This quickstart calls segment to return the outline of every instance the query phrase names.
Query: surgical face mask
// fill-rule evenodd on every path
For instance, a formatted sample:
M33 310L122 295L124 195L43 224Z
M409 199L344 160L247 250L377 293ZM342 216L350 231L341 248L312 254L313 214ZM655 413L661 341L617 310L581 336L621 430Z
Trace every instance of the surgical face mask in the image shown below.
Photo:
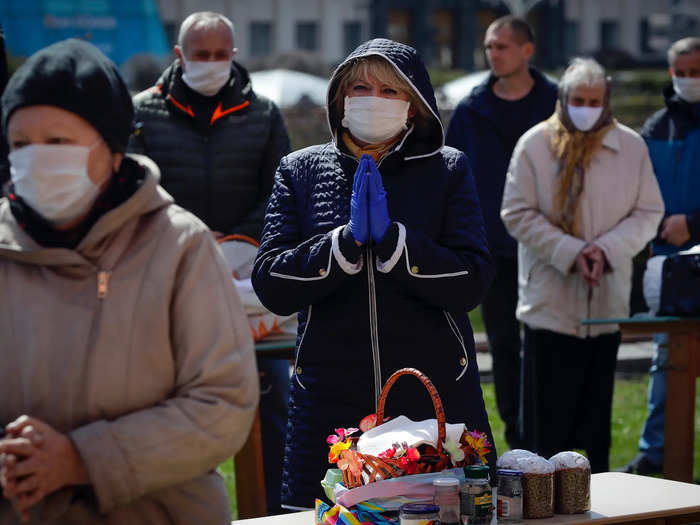
M581 131L589 131L598 121L603 111L603 107L599 107L577 106L567 105L568 114L572 122L577 129Z
M353 136L362 141L371 144L378 144L392 139L402 131L408 129L406 123L411 102L395 99L369 96L344 97L344 117L341 122L342 126L347 128Z
M675 92L684 100L690 103L695 103L700 102L700 78L680 77L672 76L673 87Z
M91 150L97 146L99 141L90 147L74 145L32 144L13 151L9 155L11 177L15 192L34 210L50 222L57 224L65 224L87 214L99 194L100 187L92 182L88 175L88 160Z
M231 74L231 61L189 61L183 58L184 70L182 78L186 85L203 95L208 96L214 96L224 86L229 79Z

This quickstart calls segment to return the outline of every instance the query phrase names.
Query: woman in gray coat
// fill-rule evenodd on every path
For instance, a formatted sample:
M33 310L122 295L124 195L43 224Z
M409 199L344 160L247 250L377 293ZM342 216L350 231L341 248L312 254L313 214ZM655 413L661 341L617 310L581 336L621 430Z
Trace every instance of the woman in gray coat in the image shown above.
M159 169L147 157L124 155L133 113L130 96L116 68L97 48L83 41L67 40L37 52L14 74L2 98L5 131L10 143L11 182L0 202L0 379L0 423L7 435L0 440L0 481L5 499L0 499L0 525L22 522L49 524L159 524L228 523L230 515L225 486L215 468L242 447L253 418L259 393L251 335L229 273L209 230L195 217L172 203L172 198L158 186Z
M620 336L617 325L583 326L584 318L627 317L631 284L632 259L654 235L663 213L663 203L645 143L638 134L614 120L610 106L610 89L603 68L592 59L575 59L562 77L555 115L526 132L516 145L508 172L501 215L508 231L519 242L519 300L515 316L525 324L524 363L524 438L528 447L547 457L559 451L577 448L586 449L593 472L607 471L610 442L610 421L616 359Z

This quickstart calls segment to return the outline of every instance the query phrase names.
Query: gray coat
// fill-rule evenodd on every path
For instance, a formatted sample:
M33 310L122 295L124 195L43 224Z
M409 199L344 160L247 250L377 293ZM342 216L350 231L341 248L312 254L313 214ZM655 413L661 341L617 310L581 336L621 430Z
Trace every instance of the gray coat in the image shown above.
M215 467L242 447L254 416L258 395L258 380L250 331L230 275L209 231L199 220L181 208L157 185L157 167L144 156L136 160L151 172L136 193L123 204L103 215L75 249L43 248L24 232L11 215L7 199L0 199L0 334L0 423L5 424L26 413L71 436L85 464L91 480L90 486L62 489L48 496L33 515L31 523L50 524L159 524L227 523L230 519L225 486ZM0 525L19 523L8 501L0 498ZM109 277L101 298L98 294L98 277L103 271Z

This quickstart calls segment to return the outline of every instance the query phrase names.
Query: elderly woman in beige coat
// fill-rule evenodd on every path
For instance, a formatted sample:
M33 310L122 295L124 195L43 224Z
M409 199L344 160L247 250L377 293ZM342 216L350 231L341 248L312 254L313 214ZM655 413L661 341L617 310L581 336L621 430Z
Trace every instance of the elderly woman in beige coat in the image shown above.
M97 48L83 41L66 40L36 53L13 75L3 96L3 128L9 141L12 182L0 204L0 425L6 434L0 441L0 525L22 522L49 524L161 524L228 523L230 516L225 486L215 468L242 446L251 425L258 397L258 383L250 331L230 276L211 233L197 218L180 208L158 184L158 167L146 157L124 155L133 113L130 96L115 66Z
M501 216L508 230L519 243L519 298L516 315L525 325L524 360L523 436L528 446L546 457L564 449L585 448L594 473L608 470L611 408L616 360L620 337L617 325L584 326L581 321L591 318L614 318L627 317L633 258L654 235L665 210L645 143L637 133L617 122L611 115L609 83L601 66L592 59L574 59L561 80L556 113L524 134L514 151L506 181Z

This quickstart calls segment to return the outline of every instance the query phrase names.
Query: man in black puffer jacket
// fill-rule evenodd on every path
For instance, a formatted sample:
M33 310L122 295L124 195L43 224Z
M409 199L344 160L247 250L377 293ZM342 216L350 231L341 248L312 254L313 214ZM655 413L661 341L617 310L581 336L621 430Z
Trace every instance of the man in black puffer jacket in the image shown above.
M279 159L289 151L289 139L280 112L274 103L254 93L247 71L234 61L233 26L227 18L217 13L200 12L190 15L182 24L175 52L178 57L163 73L155 86L134 96L135 128L129 144L129 152L145 154L155 161L161 171L161 184L174 198L177 203L203 220L217 236L238 233L259 241L264 216Z
M232 59L235 53L233 25L229 19L219 13L199 12L191 15L182 22L175 52L178 59L165 70L155 86L135 96L135 129L129 143L129 152L145 154L156 162L161 172L161 185L174 197L175 202L203 220L218 238L233 234L243 235L258 244L275 173L281 157L289 152L289 138L279 110L273 102L255 94L246 70ZM279 513L280 481L289 384L289 367L286 361L259 357L258 364L261 374L260 401L268 514Z

